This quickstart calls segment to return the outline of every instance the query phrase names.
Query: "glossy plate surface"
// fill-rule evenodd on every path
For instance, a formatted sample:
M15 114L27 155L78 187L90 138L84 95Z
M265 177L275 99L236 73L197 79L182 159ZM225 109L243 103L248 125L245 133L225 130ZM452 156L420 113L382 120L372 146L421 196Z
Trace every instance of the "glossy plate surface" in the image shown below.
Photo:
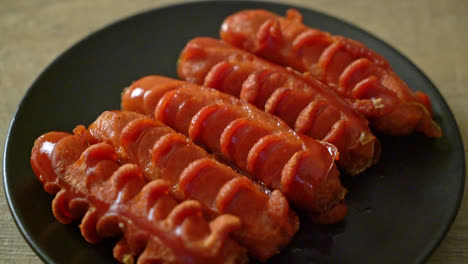
M224 17L238 10L250 8L264 8L283 15L289 6L269 3L216 1L172 6L143 13L115 23L85 38L56 59L36 80L23 99L12 122L6 142L4 160L4 184L7 197L14 218L25 239L46 263L117 263L112 257L112 240L96 246L84 242L76 224L65 226L56 221L51 212L52 197L44 191L32 172L29 159L34 140L43 133L53 130L70 131L78 124L89 125L102 111L119 108L121 90L136 79L149 74L157 74L176 77L176 62L179 53L187 41L196 36L217 36L219 27ZM465 170L463 146L457 125L446 103L429 79L411 62L391 47L369 34L347 23L312 10L297 8L304 15L304 24L361 41L387 58L397 73L415 90L425 91L432 100L436 120L443 129L444 137L440 139L429 139L419 134L401 138L380 137L383 145L383 154L380 163L356 178L343 180L349 190L348 201L351 210L345 221L337 225L326 227L313 225L306 217L301 218L301 229L290 246L267 263L422 263L438 245L450 226L457 212L463 193Z

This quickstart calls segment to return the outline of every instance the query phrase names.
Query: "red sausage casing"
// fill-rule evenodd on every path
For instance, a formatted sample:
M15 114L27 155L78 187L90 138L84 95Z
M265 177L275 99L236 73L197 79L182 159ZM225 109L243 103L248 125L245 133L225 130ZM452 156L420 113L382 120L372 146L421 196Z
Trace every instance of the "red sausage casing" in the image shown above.
M264 192L264 188L256 184L250 179L239 174L229 167L217 161L203 149L195 144L188 138L160 122L144 115L135 112L123 111L107 111L102 114L89 126L90 142L107 142L113 146L121 160L136 164L141 167L144 175L148 180L164 179L171 187L171 194L179 200L195 199L203 205L208 216L213 217L223 214L238 216L242 223L241 227L233 232L232 237L248 250L250 255L262 261L266 260L276 254L289 243L299 227L298 218L291 209L285 196L278 190L268 193Z
M432 119L432 109L429 97L421 92L413 92L397 75L384 58L361 43L341 36L335 36L317 29L310 28L303 24L301 15L297 10L289 9L285 18L264 10L246 10L235 13L225 19L221 27L220 35L223 40L233 45L244 49L284 66L289 66L301 72L307 72L320 80L336 91L341 96L348 99L355 110L361 113L369 120L372 127L380 132L392 135L406 135L416 131L421 132L430 137L440 137L442 133L440 128Z
M333 161L338 156L335 146L324 142L320 142L295 132L279 119L241 100L213 89L207 88L181 81L160 76L148 76L139 80L126 89L122 95L122 106L133 105L131 101L140 99L130 96L136 88L143 91L142 96L143 104L157 104L154 111L154 118L188 136L193 140L249 174L255 179L262 182L271 189L279 189L285 194L289 201L297 207L312 213L319 219L334 222L341 220L346 215L346 207L342 204L346 191L340 184L339 173ZM154 100L155 95L164 94L159 100ZM324 217L331 214L336 217L332 219ZM146 98L151 98L152 102L144 102ZM175 88L168 91L168 87Z
M46 133L37 139L32 150L31 163L34 171L48 192L56 195L52 203L53 214L61 223L67 224L81 218L80 231L88 243L97 243L108 237L121 237L115 246L113 252L116 259L123 263L135 263L137 257L140 264L161 263L223 263L240 264L248 262L246 250L231 239L229 235L240 227L239 219L231 215L221 215L210 221L203 217L201 204L193 200L180 202L170 195L168 183L162 180L147 182L136 164L121 164L113 147L105 143L89 145L84 127L75 128L75 135L57 132Z
M281 67L216 39L208 38L196 38L187 43L178 60L178 74L182 79L216 89L240 98L271 114L276 115L297 131L315 139L324 141L335 145L338 149L340 156L337 162L338 166L350 174L357 174L378 161L380 154L380 144L376 137L370 132L367 120L357 113L331 90L315 79Z

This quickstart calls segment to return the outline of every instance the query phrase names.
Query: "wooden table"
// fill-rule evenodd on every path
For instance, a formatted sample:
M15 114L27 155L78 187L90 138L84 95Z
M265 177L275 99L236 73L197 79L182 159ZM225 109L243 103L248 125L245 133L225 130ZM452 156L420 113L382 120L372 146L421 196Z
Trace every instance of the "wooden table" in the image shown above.
M313 8L348 21L372 33L393 46L409 58L429 76L447 101L456 118L465 143L464 149L466 154L468 138L468 53L464 49L468 47L468 2L457 0L392 0L356 0L352 1L338 0L286 0L282 2ZM54 0L2 0L0 4L0 133L2 150L9 123L20 100L28 88L36 78L53 59L76 42L92 32L116 20L148 9L186 1L152 0L127 1L101 0L92 1L72 0L62 1ZM13 221L5 199L4 192L0 192L0 263L42 263L23 239ZM445 239L429 260L429 264L468 263L468 201L464 199L457 217Z

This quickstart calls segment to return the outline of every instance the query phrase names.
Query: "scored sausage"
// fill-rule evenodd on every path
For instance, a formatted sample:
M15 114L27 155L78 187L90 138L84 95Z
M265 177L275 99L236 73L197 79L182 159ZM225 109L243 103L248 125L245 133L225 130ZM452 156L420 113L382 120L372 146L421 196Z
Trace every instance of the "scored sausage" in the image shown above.
M239 264L248 262L246 250L231 239L230 234L242 226L238 217L223 214L208 222L202 215L202 206L199 202L191 200L179 202L169 194L170 185L162 179L147 183L138 166L134 164L120 165L114 148L104 142L89 146L84 127L80 127L72 134L57 132L46 133L37 139L32 150L31 163L36 175L49 193L56 195L52 203L53 213L61 223L67 224L82 217L80 228L83 237L90 243L96 243L107 237L122 237L115 246L113 252L114 256L119 262L127 264L134 263L148 264L153 263L200 263L224 263Z
M442 137L441 128L432 120L432 109L429 97L421 92L414 92L399 78L385 58L358 42L341 36L334 36L326 32L311 28L303 24L301 14L295 9L288 10L285 18L265 10L258 9L241 11L233 14L226 18L221 27L220 35L223 40L233 45L244 49L281 65L291 67L301 72L306 72L324 82L341 96L348 98L353 108L364 115L369 120L372 127L380 132L392 135L406 135L416 131L422 132L429 137Z
M347 210L344 204L344 198L346 191L341 185L339 177L339 172L335 165L334 161L338 154L334 146L325 142L320 142L295 132L279 119L245 102L216 90L161 76L147 76L137 81L124 91L122 95L122 105L124 110L128 110L125 105L134 105L133 100L142 100L145 105L157 105L154 110L154 118L188 136L214 153L250 174L255 179L262 182L269 188L281 190L295 206L312 213L317 221L331 223L339 221L344 218ZM139 97L129 96L137 89L142 91ZM151 102L145 102L146 98L151 98ZM160 99L155 98L162 94ZM171 91L168 87L175 88Z
M206 214L213 217L223 214L229 214L239 217L242 224L240 228L232 233L232 237L240 244L248 249L249 254L261 261L265 261L277 253L289 243L299 227L298 218L290 208L288 201L280 191L276 190L269 194L265 193L261 187L255 184L248 178L239 174L229 167L217 161L203 149L195 144L191 140L158 121L135 112L119 111L108 111L101 114L89 127L90 138L88 140L92 143L107 142L113 146L121 160L137 164L142 170L145 177L149 180L164 179L171 187L170 193L179 200L195 199L204 206Z
M289 71L280 66L271 63L254 55L212 38L195 38L187 43L178 60L178 73L181 78L191 82L213 88L240 98L271 114L276 115L297 131L318 140L322 140L331 143L337 147L340 155L337 165L344 170L353 175L360 173L378 161L380 154L380 145L378 140L370 131L367 120L357 113L345 102L338 98L335 93L313 78L303 76L293 71Z

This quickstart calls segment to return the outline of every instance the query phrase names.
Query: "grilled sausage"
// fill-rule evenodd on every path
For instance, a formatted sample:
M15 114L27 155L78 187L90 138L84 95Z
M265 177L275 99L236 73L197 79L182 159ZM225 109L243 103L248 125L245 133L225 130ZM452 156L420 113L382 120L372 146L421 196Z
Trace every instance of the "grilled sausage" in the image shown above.
M225 19L221 27L220 35L223 40L233 45L247 50L282 65L291 67L301 72L307 72L325 83L343 97L348 99L353 108L364 115L369 120L372 127L380 132L392 135L406 135L416 131L422 132L429 137L440 137L442 133L440 128L432 119L432 109L429 97L421 92L413 92L397 75L392 69L389 63L384 58L361 43L341 36L333 36L329 33L308 27L302 23L302 16L296 9L289 9L285 18L264 10L246 10L233 14Z

